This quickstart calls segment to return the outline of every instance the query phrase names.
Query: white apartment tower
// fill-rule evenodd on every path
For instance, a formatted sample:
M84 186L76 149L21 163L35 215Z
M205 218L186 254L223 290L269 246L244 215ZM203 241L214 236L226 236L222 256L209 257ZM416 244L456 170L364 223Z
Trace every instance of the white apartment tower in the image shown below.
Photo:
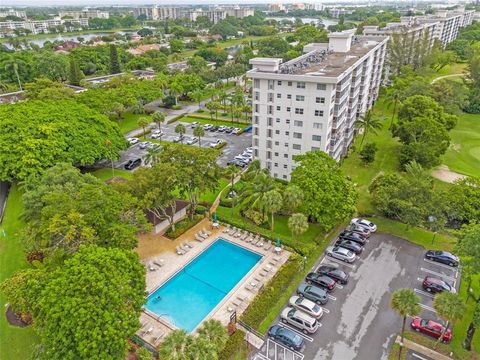
M350 31L329 34L329 44L311 44L304 47L304 55L284 63L279 58L256 58L249 60L253 68L246 73L253 81L252 111L254 156L260 160L262 167L268 168L273 177L289 180L291 171L295 168L294 156L312 150L320 150L329 154L338 161L352 143L354 132L354 123L358 117L371 107L378 96L386 50L387 37L357 37Z

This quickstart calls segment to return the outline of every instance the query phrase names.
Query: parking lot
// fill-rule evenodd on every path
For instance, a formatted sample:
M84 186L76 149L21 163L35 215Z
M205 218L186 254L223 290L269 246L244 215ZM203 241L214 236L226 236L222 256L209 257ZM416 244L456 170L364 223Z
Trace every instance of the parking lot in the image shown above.
M222 132L213 132L205 131L205 136L201 138L201 147L209 147L211 143L219 139L226 141L228 143L221 149L222 153L218 159L219 166L226 166L228 161L233 159L237 155L242 153L246 148L251 146L251 133L244 133L239 135L235 135ZM114 163L115 168L123 169L123 167L127 161L140 157L140 158L144 159L147 153L147 150L141 149L138 143L131 146L122 153L120 160ZM179 135L174 131L176 125L177 125L181 122L175 122L171 124L162 125L161 129L164 134L161 139L164 141L171 141ZM184 142L193 136L193 129L191 123L182 122L186 128L186 132ZM140 141L147 141L152 140L148 134L146 139L140 138ZM198 142L190 146L199 146ZM157 128L152 126L152 129L156 130Z
M393 343L401 328L401 318L390 307L391 294L399 288L412 288L420 296L422 312L419 316L441 322L433 308L433 296L422 289L423 278L427 275L432 275L446 280L458 289L460 280L460 274L458 269L424 259L425 249L400 238L384 234L372 234L363 252L355 262L351 264L323 255L312 270L313 272L319 265L330 265L340 268L350 275L348 284L341 286L337 284L335 289L329 294L329 300L324 307L324 314L319 320L320 326L316 333L307 335L289 325L282 324L304 337L305 347L298 359L334 360L355 359L365 360L378 359L386 359ZM294 351L285 349L285 353L271 350L273 340L268 340L259 352L264 359L279 360L292 358ZM416 355L411 352L408 358L419 359ZM278 317L272 324L281 323Z

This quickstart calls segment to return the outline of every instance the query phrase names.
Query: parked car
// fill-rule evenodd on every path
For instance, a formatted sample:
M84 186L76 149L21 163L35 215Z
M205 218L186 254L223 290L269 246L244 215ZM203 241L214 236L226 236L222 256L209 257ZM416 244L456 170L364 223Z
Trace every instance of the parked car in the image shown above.
M176 136L171 140L175 143L180 142L184 139L184 136L182 135L178 135L180 136Z
M359 243L350 240L342 239L338 239L336 243L335 242L335 246L339 246L347 249L352 251L356 254L358 255L362 253L364 249Z
M132 145L137 144L139 141L139 139L134 137L129 137L131 138L127 138L127 141Z
M364 227L372 232L376 232L377 228L377 226L372 222L366 219L360 218L353 218L350 222Z
M164 134L163 132L159 131L155 132L153 132L150 137L153 139L160 139Z
M429 260L434 261L445 264L450 266L455 267L459 265L459 258L456 256L448 252L435 250L428 250L425 254L425 258Z
M371 234L371 231L362 226L355 224L350 224L347 228L346 230L359 234L366 238L369 238Z
M445 329L443 325L432 320L424 319L417 316L412 319L411 326L416 332L421 332L437 339L441 337L442 333ZM452 333L450 328L447 328L442 341L445 343L449 343L452 338Z
M219 127L220 126L217 126L213 125L209 130L209 131L214 132L218 131Z
M314 333L319 329L319 324L316 319L301 311L292 307L286 307L282 312L280 316L283 322L287 324L293 325L295 327L299 329L306 334Z
M128 170L132 170L141 165L142 160L140 159L142 158L135 158L137 159L128 160L128 161L124 166L125 169Z
M248 164L250 161L251 163L251 158L243 156L244 155L236 155L234 159L244 162Z
M234 159L229 161L228 160L227 165L233 165L243 168L245 168L247 165L248 164L242 161L237 159Z
M218 128L218 132L224 132L227 128L227 126L219 126Z
M294 332L282 326L278 325L274 325L269 328L268 333L269 338L274 340L288 348L298 351L302 351L304 347L304 340L301 336Z
M192 145L198 142L200 140L196 137L192 137L188 139L187 138L186 144L191 145Z
M340 233L338 237L343 240L350 240L358 243L363 246L364 245L367 243L367 238L355 232L345 230Z
M152 144L151 142L145 141L146 142L141 142L139 145L140 149L145 149L149 148Z
M231 132L235 129L232 127L228 127L225 129L225 133L233 133Z
M318 273L312 272L306 275L306 282L309 284L313 284L321 287L325 289L330 292L331 291L335 288L335 280L325 275L320 274Z
M318 319L322 317L323 315L323 308L312 301L305 298L294 295L289 300L289 305L300 310L313 317Z
M232 134L237 134L242 130L239 128L235 128L232 130Z
M422 285L424 290L425 290L432 293L439 293L445 291L451 292L452 293L456 293L456 289L452 286L443 280L441 279L430 276L426 276L423 281Z
M315 303L323 305L327 303L328 299L327 292L323 289L319 287L313 285L309 285L305 283L301 283L297 289L297 293L300 297L304 297L310 300L315 302Z
M214 126L211 124L205 124L204 126L204 130L209 130Z
M197 127L201 124L198 122L193 122L192 121L191 126L192 129Z
M251 147L249 147L245 149L245 153L246 152L250 154L253 154L253 148Z
M335 258L346 262L351 263L356 260L356 254L351 251L347 249L337 246L331 246L327 247L326 252L327 256L333 257Z
M316 271L317 273L328 276L332 278L338 282L344 285L348 283L348 281L349 275L344 271L338 268L331 266L325 265L321 265Z
M215 148L216 147L220 144L224 142L224 140L218 139L210 143L210 145L208 145L212 148Z

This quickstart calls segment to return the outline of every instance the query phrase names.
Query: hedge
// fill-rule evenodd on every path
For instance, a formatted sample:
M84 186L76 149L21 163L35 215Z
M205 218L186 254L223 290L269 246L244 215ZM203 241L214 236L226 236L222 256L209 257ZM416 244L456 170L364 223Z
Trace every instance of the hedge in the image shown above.
M184 116L184 114L179 114L181 115L178 115L167 121L167 124L170 124L178 120Z
M188 217L182 220L175 224L175 231L172 231L172 228L170 227L165 234L168 238L175 239L184 233L203 219L203 215L196 215L191 219Z
M225 141L223 141L221 142L214 147L216 149L220 149L226 146L227 142Z
M221 360L229 360L234 357L236 353L240 352L245 341L245 333L241 330L237 329L228 339L224 348L219 354L218 359Z

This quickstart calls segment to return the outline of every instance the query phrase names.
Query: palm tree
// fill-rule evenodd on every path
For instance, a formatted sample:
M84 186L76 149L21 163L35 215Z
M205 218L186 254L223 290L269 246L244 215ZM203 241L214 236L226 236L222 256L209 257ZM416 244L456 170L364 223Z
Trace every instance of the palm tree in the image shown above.
M242 202L242 207L247 207L251 209L255 209L262 212L262 220L266 219L265 218L265 204L264 199L267 192L274 189L276 185L274 179L264 172L260 172L254 177L252 181L248 182L243 191L241 196Z
M205 107L209 110L210 114L211 120L213 120L214 106L214 101L209 101L211 102L206 103Z
M23 60L12 58L4 62L4 67L6 72L13 72L17 80L19 87L20 91L24 91L23 90L19 74L19 69L25 66L26 66L26 64Z
M201 109L201 102L205 95L204 91L201 89L197 89L189 93L189 97L198 103L199 109Z
M152 166L156 165L159 161L160 159L160 155L162 151L162 149L160 145L156 146L147 148L147 153L145 159L145 163L148 165L152 165Z
M283 192L283 202L285 210L289 213L296 210L301 204L304 198L304 196L303 192L300 187L299 187L295 185L288 185Z
M201 147L201 138L205 135L205 131L203 127L204 126L199 125L198 126L194 128L193 133L194 136L198 137L199 141L199 147Z
M360 116L360 117L355 123L355 127L359 129L363 129L363 134L362 139L360 145L360 150L362 147L362 145L365 138L368 132L372 132L372 133L376 134L378 130L382 128L382 124L379 118L374 117L372 110L368 110L364 115Z
M176 125L175 130L174 128L175 133L179 134L180 140L180 141L183 145L183 138L186 131L185 125L182 124L182 123L178 123L180 124Z
M212 104L212 108L214 112L215 110L215 115L217 121L218 119L218 110L220 109L221 105L218 101L213 101Z
M230 184L233 189L234 183L234 181L237 176L241 171L238 167L232 164L229 164L225 170L225 174L230 180Z
M203 338L209 342L209 343L213 344L216 350L219 351L224 347L228 339L228 335L225 327L217 320L211 319L204 322L202 326L198 331L199 337Z
M460 298L458 294L451 293L445 291L435 296L433 306L439 317L445 321L445 325L443 329L442 328L442 333L434 347L435 349L437 345L443 338L450 323L453 324L458 321L462 319L466 311L466 307L464 301Z
M267 192L264 197L264 202L266 210L270 212L271 214L271 229L273 232L274 228L274 217L275 213L281 209L283 204L283 201L281 193L278 190L274 189Z
M160 130L161 132L161 124L165 121L166 115L164 112L160 111L155 111L152 116L153 121L157 124L159 132Z
M220 103L224 106L222 107L226 107L226 102L229 98L229 95L225 92L224 91L219 94L219 99Z
M307 218L304 214L300 213L294 213L296 214L292 214L288 220L288 227L292 234L292 239L296 240L296 236L297 237L302 234L306 231L308 230L308 220Z
M175 98L175 105L178 105L178 96L179 96L183 93L184 89L182 85L177 81L173 81L169 86L169 94Z
M399 360L401 357L401 353L403 344L405 327L406 323L407 316L415 316L419 314L421 310L419 305L420 299L413 290L408 288L404 288L395 291L392 295L390 303L391 308L401 315L403 319L402 323L401 338L401 344L399 354Z
M187 334L184 330L174 330L167 335L164 340L160 346L159 351L159 357L163 360L191 360L188 352L188 348L192 340L191 336Z
M144 117L140 117L138 120L138 126L142 127L143 129L143 137L145 140L146 134L146 126L148 126L150 122L148 118Z
M400 103L401 95L399 91L393 87L389 87L387 91L385 97L385 101L388 109L389 108L393 106L393 108L391 120L389 127L391 130L393 123L398 107L399 103Z
M207 339L201 336L196 337L192 337L192 340L188 348L188 360L192 360L218 359L218 350L216 349L214 344ZM163 356L161 359L164 360Z

